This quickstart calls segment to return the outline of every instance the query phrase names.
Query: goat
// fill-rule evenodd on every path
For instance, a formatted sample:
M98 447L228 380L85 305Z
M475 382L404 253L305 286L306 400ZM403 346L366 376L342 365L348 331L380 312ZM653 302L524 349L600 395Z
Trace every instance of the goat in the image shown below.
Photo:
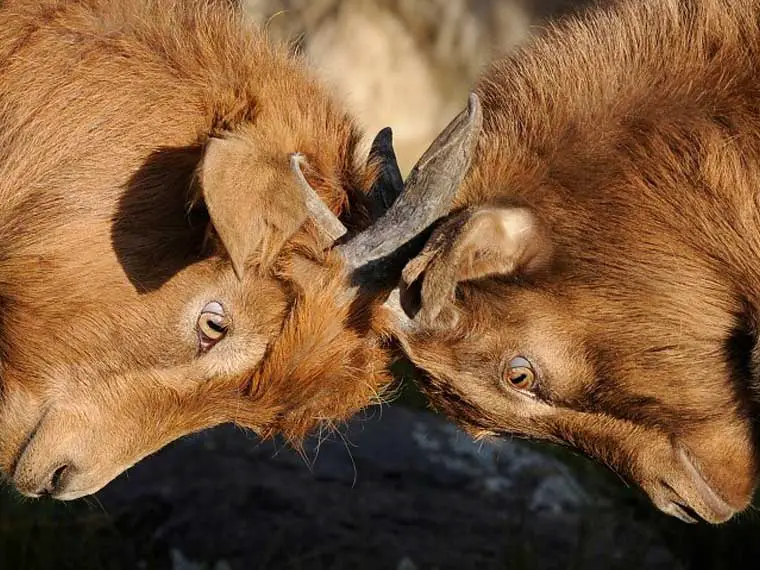
M338 255L323 246L339 236L327 213L336 215L352 233L365 227L388 194L380 182L398 174L388 131L379 133L368 161L360 160L361 135L352 121L310 75L302 62L241 23L239 14L227 2L144 0L8 0L0 4L0 392L0 470L23 495L68 500L95 492L128 467L182 435L229 421L252 429L264 437L280 433L295 442L320 422L332 426L382 395L390 380L382 334L366 335L372 303L344 304L343 265Z
M337 247L353 280L368 283L383 260L408 257L398 288L391 285L395 272L389 270L382 286L391 293L378 317L388 319L404 353L425 374L422 382L434 405L478 437L511 434L568 445L602 462L642 488L662 511L686 521L724 522L748 506L758 479L757 438L760 292L760 0L626 0L565 22L512 56L494 63L476 86L469 109L413 170L404 193L378 223Z

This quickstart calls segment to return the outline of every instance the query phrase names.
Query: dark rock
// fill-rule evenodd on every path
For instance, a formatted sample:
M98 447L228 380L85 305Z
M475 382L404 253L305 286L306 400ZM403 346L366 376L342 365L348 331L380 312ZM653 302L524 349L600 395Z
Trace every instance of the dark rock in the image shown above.
M176 570L262 568L468 569L511 568L679 568L677 562L650 526L633 521L630 508L617 503L593 482L584 482L560 460L520 441L476 443L437 416L396 407L384 408L382 417L352 421L341 437L334 434L320 444L309 441L303 457L277 443L264 443L228 426L181 440L120 478L98 496L103 505L122 529L152 528L152 550L164 550L165 556L151 555Z

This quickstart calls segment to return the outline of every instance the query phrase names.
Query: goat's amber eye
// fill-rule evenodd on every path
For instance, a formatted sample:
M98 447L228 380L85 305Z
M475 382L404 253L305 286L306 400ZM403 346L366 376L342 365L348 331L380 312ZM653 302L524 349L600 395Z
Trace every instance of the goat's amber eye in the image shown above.
M197 328L202 351L207 351L226 336L229 326L229 321L221 304L217 302L213 302L207 304L202 311L197 322Z
M512 386L517 389L524 391L529 391L534 387L536 380L536 373L531 363L523 357L515 357L509 362L505 372L505 379Z

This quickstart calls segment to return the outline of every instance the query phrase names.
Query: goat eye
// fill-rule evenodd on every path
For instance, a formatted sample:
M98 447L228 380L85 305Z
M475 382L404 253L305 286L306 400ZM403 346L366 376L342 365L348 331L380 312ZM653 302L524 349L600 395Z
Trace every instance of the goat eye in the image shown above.
M221 304L217 302L213 302L206 305L199 316L197 323L197 328L201 350L206 352L226 336L229 326L229 321Z
M505 378L511 386L522 391L529 391L534 387L536 380L536 373L531 363L523 357L515 357L509 363L505 372Z

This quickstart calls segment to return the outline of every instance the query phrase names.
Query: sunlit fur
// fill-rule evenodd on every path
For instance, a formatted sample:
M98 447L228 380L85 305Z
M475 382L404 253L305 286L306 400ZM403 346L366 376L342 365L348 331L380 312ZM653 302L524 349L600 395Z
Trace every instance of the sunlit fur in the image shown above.
M352 231L368 224L365 196L375 174L365 164L357 128L297 61L244 25L227 2L152 0L5 0L0 6L0 275L1 332L0 469L24 492L35 494L59 465L71 466L55 496L68 499L96 490L131 464L185 433L232 420L266 435L282 432L295 442L320 422L339 422L380 395L389 380L381 330L368 335L369 303L346 304L342 268L309 221L291 237L294 204L282 203L280 192L294 183L288 168L289 153L302 152L309 164L305 174L320 195ZM237 196L228 215L244 205L257 214L253 228L261 237L241 281L234 273L203 203L202 158L208 141L232 133L250 139L252 172L270 172L270 187L257 188L257 180L243 180L253 191ZM199 354L195 321L205 302L221 302L233 317L227 337L206 355ZM277 230L291 238L284 244L267 236Z
M554 263L530 276L519 272L459 285L454 307L460 317L454 328L420 330L404 340L410 358L427 373L425 383L435 404L476 433L514 433L573 445L639 483L664 511L680 501L708 520L719 522L748 505L758 476L752 429L756 417L757 363L756 330L760 298L760 6L758 0L629 0L563 23L514 56L494 63L476 88L483 101L485 125L475 162L458 197L457 209L528 207L551 236ZM533 358L542 375L539 398L526 397L502 382L503 364L518 353ZM702 477L695 477L677 453L685 448Z

